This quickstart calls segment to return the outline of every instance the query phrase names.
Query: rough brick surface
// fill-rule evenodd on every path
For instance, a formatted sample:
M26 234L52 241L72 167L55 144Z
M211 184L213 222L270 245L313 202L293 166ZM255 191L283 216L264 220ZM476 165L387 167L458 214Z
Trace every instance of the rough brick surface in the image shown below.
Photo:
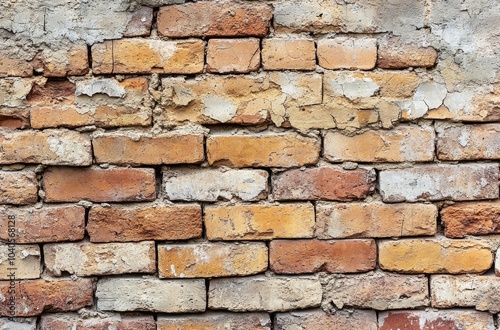
M40 277L41 269L41 253L39 245L20 245L4 243L5 244L0 245L0 280L23 279L35 279Z
M258 70L260 66L260 44L259 39L253 38L246 39L211 39L208 41L207 52L207 72L230 73L246 73Z
M163 316L158 318L158 330L179 330L202 329L224 330L227 329L256 330L271 330L271 321L269 315L266 313L230 313L208 312L202 315L176 316Z
M496 202L488 202L478 203L475 202L471 203L462 203L453 205L443 208L440 212L442 222L444 226L444 235L451 238L462 238L468 235L484 235L500 233L500 204Z
M68 330L72 329L85 330L112 329L123 330L133 330L137 329L152 330L156 330L156 323L153 316L131 316L116 314L112 314L104 316L85 318L81 317L77 314L69 313L58 313L54 314L42 315L40 322L40 330Z
M37 180L34 172L30 171L26 171L10 172L0 171L0 204L12 204L23 205L36 203L38 196L37 197L38 187Z
M7 318L5 317L0 319L0 325L3 329L24 330L36 330L37 328L37 319L35 318L12 318L14 319Z
M500 277L500 248L496 251L495 268L495 274Z
M374 68L377 60L377 43L376 39L369 38L349 38L339 37L341 38L329 39L323 39L319 40L317 45L318 63L320 66L326 69L353 69L370 70Z
M275 318L276 330L310 329L318 328L323 329L356 329L377 330L377 314L373 311L354 310L348 311L339 310L332 314L328 314L321 310L310 310L308 311L299 311L287 313L276 313Z
M435 65L438 55L435 49L431 47L422 47L406 45L400 45L394 42L389 41L388 43L383 43L379 46L378 53L377 65L382 68L389 69L402 69L410 67L431 67Z
M314 42L313 40L303 39L265 39L262 44L262 65L265 70L287 70L291 69L298 70L314 70L316 63L316 52Z

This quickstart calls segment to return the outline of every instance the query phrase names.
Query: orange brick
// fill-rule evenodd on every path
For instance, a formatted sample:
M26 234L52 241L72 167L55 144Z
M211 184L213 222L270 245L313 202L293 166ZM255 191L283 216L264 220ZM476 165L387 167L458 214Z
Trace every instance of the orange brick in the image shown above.
M290 167L316 164L318 162L321 144L319 139L306 137L296 134L274 134L264 135L260 134L242 135L223 134L211 135L207 140L207 156L209 164L224 165L238 167Z
M262 65L265 70L284 70L288 69L303 70L314 70L316 63L316 52L314 42L313 40L303 39L264 39L262 43Z
M152 315L148 316L139 316L119 315L121 314L106 316L101 315L94 317L80 316L75 313L58 313L56 314L45 314L41 316L40 325L40 330L67 330L71 329L86 330L116 329L121 330L135 330L139 329L144 330L156 330L156 323Z
M81 200L87 200L96 202L150 201L156 199L156 186L154 169L110 168L111 169L89 168L78 169L66 167L52 168L45 170L43 185L46 194L45 201L50 202L77 202Z
M477 235L500 234L500 203L494 202L473 202L469 203L460 203L443 208L440 212L442 222L444 226L444 235L450 238L462 238L468 235Z
M374 240L341 240L335 241L313 240L273 240L270 244L270 268L276 273L284 274L313 273L321 271L332 273L344 273L365 272L376 268L377 252L376 244Z
M255 38L250 38L246 39L211 39L208 41L207 54L207 72L230 73L246 73L258 70L260 66L260 40Z
M15 204L19 205L32 204L36 203L38 198L38 183L34 172L30 171L8 172L0 171L0 204Z
M259 4L237 4L226 1L219 2L207 1L200 1L200 2L175 5L161 7L158 13L158 32L162 35L175 38L190 37L216 37L255 36L264 37L268 32L272 15L272 10L270 6Z
M329 69L353 69L370 70L375 67L377 59L377 46L376 39L347 38L326 39L322 39L318 41L317 51L318 55L318 64L324 68Z
M41 73L47 77L59 77L81 75L87 74L89 70L88 63L88 52L86 43L83 41L78 41L67 47L60 47L54 51L49 48L46 48L33 59L32 63L34 70Z
M28 109L23 109L1 108L0 106L0 127L4 127L12 129L22 129L26 128L30 126L29 118L30 114Z
M378 55L377 66L386 69L402 69L410 67L433 67L436 63L438 55L435 49L431 47L426 47L415 45L407 45L401 44L398 40L394 40L390 40L381 42L378 49Z

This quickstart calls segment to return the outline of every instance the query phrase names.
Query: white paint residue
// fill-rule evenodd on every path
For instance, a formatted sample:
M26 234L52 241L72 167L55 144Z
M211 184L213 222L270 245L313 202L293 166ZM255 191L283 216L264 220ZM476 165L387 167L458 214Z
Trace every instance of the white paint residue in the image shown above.
M227 122L232 119L235 115L237 110L237 106L230 101L221 97L210 95L205 95L201 100L205 107L202 113L206 116L223 123Z
M358 79L351 76L339 76L338 79L330 81L330 85L334 93L344 96L351 100L368 97L374 96L380 87L373 80L369 78Z
M77 81L76 86L75 95L78 96L83 95L87 95L91 97L96 94L105 94L111 97L115 97L120 98L124 97L126 94L124 87L119 84L117 80L111 79L99 79L93 78L88 80L82 81Z
M414 95L413 100L416 101L423 101L427 106L429 110L438 108L442 105L445 98L447 94L447 90L445 86L441 84L429 82L425 82L420 84Z
M162 62L168 61L174 54L177 49L176 44L177 43L158 40L149 40L148 43L149 48L155 53L159 55Z
M465 147L468 145L470 136L469 132L467 129L463 129L462 131L461 129L461 133L458 139L459 144L463 147Z
M474 92L470 91L464 91L466 92L461 92L449 93L445 99L444 103L452 113L456 114L460 114L462 112L465 114L473 114L473 102Z

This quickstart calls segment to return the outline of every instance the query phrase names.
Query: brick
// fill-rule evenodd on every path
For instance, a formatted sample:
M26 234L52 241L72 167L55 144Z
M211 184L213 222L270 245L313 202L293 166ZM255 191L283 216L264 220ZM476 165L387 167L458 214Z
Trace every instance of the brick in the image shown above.
M199 315L179 316L161 316L157 318L158 330L183 330L202 329L223 330L228 329L251 330L271 330L271 321L269 315L266 313L231 313L208 312Z
M203 1L195 3L190 3L161 7L158 13L158 32L162 35L173 38L194 37L224 37L253 36L264 37L268 32L272 15L271 7L266 5L254 4L236 4L225 1L221 2Z
M20 208L8 207L0 207L0 228L8 228L9 216L14 218L15 237L16 243L42 243L66 241L75 241L83 239L84 235L85 217L85 210L82 206L67 205L45 206L43 208L27 207ZM8 240L9 236L7 230L0 232L0 239Z
M15 309L16 316L22 316L22 317L39 315L43 312L56 312L75 311L87 306L92 305L93 296L92 295L92 283L90 279L62 280L53 280L37 279L35 280L26 280L17 282L15 288L16 292L14 296L16 304ZM0 282L0 293L5 297L12 296L8 292L10 283L7 280ZM0 307L0 315L5 316L10 316L9 311L9 306L3 303Z
M111 275L133 273L154 273L156 270L156 251L154 242L124 243L108 243L96 244L83 241L78 243L52 244L47 244L43 246L44 257L44 261L46 269L56 276L61 276L62 272L66 272L73 275L82 276Z
M166 193L166 197L171 200L196 201L206 201L229 200L235 198L245 201L254 201L263 199L267 196L268 188L267 186L268 174L265 170L232 170L210 169L168 169L163 171L164 175L164 188Z
M287 133L283 134L272 134L266 135L258 134L244 135L222 134L214 134L209 136L206 143L207 147L207 155L209 164L214 165L222 165L234 167L292 167L297 166L312 165L318 162L321 146L321 141L317 138L304 137L300 135Z
M0 66L0 77L29 77L33 76L33 65L27 61L20 59L6 56L2 51L1 55Z
M377 316L375 311L353 310L348 311L340 310L336 311L335 313L329 314L321 310L310 310L308 311L295 311L288 313L277 313L275 316L275 330L313 329L354 329L377 330Z
M491 251L487 244L482 243L475 241L460 241L440 239L405 239L397 241L385 241L379 242L379 264L382 269L402 273L449 273L453 274L468 273L483 273L489 269L493 262L493 256Z
M37 319L35 318L1 318L0 321L0 329L25 330L36 330L37 324Z
M384 41L379 44L378 53L377 66L384 69L404 69L410 67L433 67L436 63L438 55L435 49L431 47L424 47L416 45L405 45L393 40L390 40L386 42Z
M372 171L363 169L359 169L348 171L337 167L323 166L324 167L310 168L304 170L298 169L293 169L273 176L272 180L273 190L273 198L279 200L328 200L349 201L364 198L373 191L375 178Z
M0 107L0 127L3 127L13 129L22 129L30 127L29 116L30 115L29 110L6 108Z
M495 202L472 202L470 203L460 203L443 208L440 212L442 224L444 225L444 235L451 238L462 238L468 235L479 235L500 234L500 204Z
M38 184L34 171L20 171L12 172L0 171L0 204L14 204L18 205L33 204L37 202L38 196Z
M437 227L437 207L432 204L386 204L378 202L362 203L330 203L320 202L316 204L316 237L323 239L340 238L371 237L375 238L384 237L418 236L431 235L435 235Z
M9 244L7 242L0 245L0 280L19 279L35 279L40 277L41 269L41 258L40 247L37 245L19 245L10 241ZM9 277L12 273L13 271L15 275L13 278Z
M289 69L300 70L314 70L316 63L316 52L314 42L313 40L303 39L280 39L274 38L272 39L264 39L262 42L262 65L265 70L285 70Z
M334 162L354 161L357 162L394 162L417 161L432 161L434 158L434 142L435 136L433 127L422 128L417 126L400 126L388 131L367 131L358 135L348 136L338 132L327 132L324 137L324 155L327 160Z
M116 314L112 314L103 316L101 312L98 317L82 317L77 314L69 313L58 313L56 314L45 314L41 316L40 325L40 330L73 330L71 329L86 330L114 329L121 330L133 330L137 329L152 330L156 330L156 323L153 316L133 316Z
M204 64L204 50L205 46L203 40L168 41L153 39L147 39L132 38L106 41L102 44L96 44L92 46L92 69L95 74L140 74L159 73L182 74L192 74L202 72Z
M245 205L206 205L204 210L205 214L204 218L207 238L210 240L266 240L278 238L312 238L314 231L315 221L314 208L312 204L308 203L300 203L286 204L285 203L278 205L261 205L257 204Z
M55 77L78 76L87 74L89 70L88 63L88 52L86 43L82 41L77 41L66 46L58 45L57 50L51 50L50 48L46 48L35 56L31 63L35 71L42 74L47 77Z
M133 204L129 205L113 205L109 207L97 206L95 205L90 209L88 217L88 223L86 228L92 242L119 242L153 240L180 240L201 237L202 231L202 212L200 206L192 204L174 205L152 204Z
M112 133L94 134L92 143L95 158L97 163L107 163L123 165L148 165L171 164L198 163L204 160L204 137L200 134L187 134L169 133L152 136L138 132L133 132L121 133Z
M268 251L267 246L263 243L257 243L228 244L224 243L203 243L176 245L162 245L158 246L158 270L160 278L188 278L234 276L242 276L255 274L266 271L268 264Z
M155 175L154 169L144 169L118 168L102 169L94 167L82 169L78 169L66 167L58 168L48 168L44 173L43 187L46 193L45 202L77 202L81 200L88 200L94 202L147 201L154 200L156 196Z
M201 279L197 280L161 280L154 278L105 278L98 281L96 290L97 304L98 309L106 311L143 311L167 313L200 312L205 311L206 305L205 281ZM176 297L176 299L166 299L163 297ZM127 296L122 293L127 291Z
M207 54L207 72L228 73L246 73L258 70L260 66L260 40L255 38L247 38L243 39L211 39L208 41Z
M210 280L208 295L208 308L215 309L221 309L238 312L251 311L266 311L271 312L284 311L314 307L318 307L321 302L322 293L321 286L318 280L311 277L266 277L258 274L258 276L246 277L241 279L237 278L219 279Z
M64 130L46 130L44 131L20 131L0 132L0 138L2 141L2 149L0 152L0 164L29 163L38 163L46 165L61 165L84 166L91 165L92 159L91 143L89 137L76 132Z
M278 274L315 273L321 271L332 273L348 273L365 272L376 268L377 248L374 240L342 240L332 241L310 240L273 240L270 244L270 250L269 254L271 270Z
M500 159L500 138L498 137L500 132L500 124L485 124L483 125L449 125L436 127L438 135L437 146L438 158L444 160L457 160Z
M318 64L325 69L351 69L370 70L375 67L377 59L377 43L376 39L370 38L350 38L340 37L333 39L320 39L317 44Z
M133 12L127 25L124 32L123 36L128 37L147 36L151 35L150 34L153 18L153 8L144 6L140 6L137 10Z
M389 170L384 170L379 173L380 191L382 197L385 202L420 201L432 201L449 199L457 201L485 199L493 199L499 197L498 184L499 172L498 165L494 164L465 164L451 165L447 164L414 166L410 168Z
M379 330L395 330L399 329L412 330L445 330L454 329L473 330L478 329L491 330L495 330L493 318L490 314L481 312L461 310L459 311L450 310L442 311L429 311L392 311L379 313Z
M341 310L344 306L348 307L372 309L379 310L413 308L423 307L429 305L428 280L424 275L402 275L382 272L378 271L364 274L342 275L341 274L331 275L325 279L323 301L323 306L329 308L334 307Z
M500 292L500 277L492 276L484 276L462 275L458 276L448 275L436 275L431 277L431 282L430 286L431 294L432 306L436 308L469 307L473 307L477 310L482 311L489 311L493 313L500 313L500 295L497 293Z

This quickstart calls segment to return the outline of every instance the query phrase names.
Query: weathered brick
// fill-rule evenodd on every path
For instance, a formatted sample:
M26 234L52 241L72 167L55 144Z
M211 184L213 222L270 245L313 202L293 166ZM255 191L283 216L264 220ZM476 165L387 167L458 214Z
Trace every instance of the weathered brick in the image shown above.
M335 275L331 275L324 281L324 289L323 302L324 308L330 309L332 305L341 310L344 306L350 307L372 309L379 310L413 308L429 306L428 279L423 275L402 275L382 272L378 271L364 274L344 275L339 274Z
M144 6L140 6L135 12L133 12L123 34L126 37L147 36L151 35L150 34L153 18L153 8Z
M417 161L432 161L434 157L434 140L435 138L434 129L430 127L423 128L416 126L400 126L388 131L367 131L358 135L352 136L347 136L338 132L326 132L324 139L324 155L327 160L334 162L352 161L361 162L394 162Z
M175 38L180 37L218 37L255 36L264 37L268 32L272 15L271 7L263 4L237 4L226 1L219 2L207 1L201 1L196 3L190 3L161 7L158 16L158 32L162 35Z
M33 76L33 65L28 61L21 59L5 56L2 51L0 58L1 58L0 63L0 77L29 77Z
M364 203L329 203L321 202L316 204L316 236L321 239L363 237L390 237L435 235L437 227L437 206L430 204L386 204L378 202Z
M316 63L316 52L314 42L313 40L305 39L283 39L273 38L271 39L264 39L262 42L262 65L265 70L285 70L289 69L300 70L314 70Z
M32 204L36 203L38 198L37 191L38 193L38 183L34 172L30 171L20 171L12 172L0 171L0 204L15 204L19 205Z
M35 318L12 318L3 317L5 318L0 318L0 328L5 330L9 329L14 330L36 330L37 328L37 319ZM42 329L45 330L47 329Z
M106 278L98 280L96 293L97 301L97 306L100 310L111 311L143 311L169 313L196 312L201 312L205 311L206 305L206 300L205 281L201 279L195 280L175 279L177 280L161 280L154 278ZM174 297L177 299L166 299L166 297ZM122 294L127 291L126 295Z
M91 165L92 159L91 143L89 137L76 132L65 130L46 130L44 131L6 131L0 132L0 139L2 142L2 148L0 151L0 164L27 163L40 163L46 165L63 165L82 166Z
M95 167L80 169L66 167L58 168L51 167L45 171L43 185L46 194L45 201L50 202L76 202L82 200L87 200L95 202L149 201L154 200L156 196L155 177L154 169L144 169L118 168L102 169Z
M164 73L187 74L199 73L203 71L204 61L204 50L205 46L203 40L168 41L153 39L132 39L109 40L101 44L92 45L92 69L95 74L133 74Z
M0 127L3 127L13 129L22 129L30 127L29 117L30 115L29 110L24 109L20 109L4 108L0 107Z
M273 175L272 181L273 187L273 197L278 200L328 200L349 201L364 198L374 190L374 174L371 170L359 169L348 171L337 167L327 166L313 168L303 169L293 169L279 174Z
M465 164L451 165L447 164L414 166L410 168L389 170L384 170L379 173L380 192L384 201L389 202L440 200L449 199L458 201L465 200L491 199L498 198L499 194L498 186L499 172L498 164L479 164Z
M211 39L208 41L207 54L207 72L230 73L246 73L258 70L260 66L260 40L255 38L247 38L243 39Z
M485 124L483 125L441 125L436 127L438 135L437 146L438 158L444 160L466 160L489 159L500 159L500 124Z
M177 240L195 238L200 237L202 233L202 215L201 206L192 204L174 205L150 204L133 204L129 205L113 205L109 207L98 206L94 206L89 210L88 223L86 228L92 242L120 242L150 240Z
M353 69L370 70L375 67L377 59L377 43L376 39L370 38L350 38L340 37L333 39L320 39L317 46L318 60L318 64L324 68L329 69Z
M268 174L265 170L233 170L211 169L167 169L163 171L164 175L164 185L167 198L171 200L198 201L206 201L229 200L235 198L245 201L254 201L262 199L267 196L268 188L267 186Z
M170 164L197 163L203 161L204 157L204 149L203 145L204 139L203 135L199 134L187 134L169 133L152 136L138 132L133 132L121 133L112 133L94 134L92 143L94 153L97 163L107 163L124 165L128 164L133 165L149 165Z
M66 205L57 205L55 206L44 206L43 208L27 207L20 208L16 207L0 207L0 228L8 228L9 220L9 216L14 218L15 237L16 243L39 243L82 240L84 236L85 214L85 210L82 206ZM0 239L8 240L9 236L7 230L0 230Z
M483 273L489 269L493 262L493 256L491 250L487 244L474 241L460 241L441 239L406 239L397 241L385 241L379 242L379 264L382 269L403 273L449 273L453 274L468 273Z
M195 244L171 245L162 245L158 246L158 270L160 278L191 278L208 277L239 276L250 275L266 271L268 264L268 250L265 243L244 243L238 244L216 243L197 243Z
M475 307L476 310L485 311L496 313L500 312L500 277L492 276L482 276L462 275L458 276L448 275L436 275L431 277L431 282L430 286L431 294L432 306L436 308L469 307Z
M485 235L497 233L500 234L500 203L494 202L473 202L469 203L460 203L443 208L440 212L442 222L444 226L444 235L451 238L462 238L468 235Z
M295 203L292 204L268 205L251 204L253 205L207 205L204 210L205 214L205 220L206 234L209 240L266 240L278 238L310 238L313 236L315 221L314 208L312 204L306 203L299 204Z
M31 64L36 72L41 73L47 77L63 77L68 76L83 75L87 74L89 70L88 63L88 52L86 43L82 41L77 41L66 46L59 45L55 51L49 48L44 48L42 52L38 53L31 62Z
M15 243L7 244L9 243L4 243L0 244L0 280L19 279L35 279L40 277L41 269L41 258L40 247L37 245L18 245L16 240ZM13 272L15 277L9 277Z
M134 316L114 314L103 316L102 313L97 317L84 318L75 313L57 313L55 314L45 314L41 316L40 325L40 330L70 330L74 329L83 330L102 330L106 329L129 330L143 329L144 330L156 330L156 323L153 316Z
M320 281L311 277L267 277L260 275L252 277L220 279L210 280L208 295L208 308L229 310L237 312L250 311L265 311L272 312L293 310L319 306L321 302L322 293Z
M376 268L377 250L375 240L340 240L332 241L310 240L273 240L270 244L270 249L269 254L271 271L281 274L310 273L315 273L321 271L332 273L346 273L365 272Z
M154 273L156 270L156 252L154 242L124 243L109 243L97 244L86 242L77 242L79 243L51 244L47 244L43 246L44 257L44 261L46 269L56 276L61 276L62 272L66 272L80 276L110 275L132 273Z
M183 330L202 329L223 330L228 329L251 330L271 330L271 321L269 315L266 313L230 313L208 312L200 315L178 316L161 316L157 318L158 330Z
M296 311L288 313L277 313L275 316L275 330L314 329L354 329L377 330L377 316L375 311L353 310L347 311L341 310L335 311L335 313L330 314L320 310L311 310L307 311Z
M212 165L223 165L235 167L290 167L308 165L312 165L318 162L321 147L321 143L318 138L306 137L296 134L284 133L286 134L270 134L266 135L260 134L243 135L223 134L214 134L208 137L206 141L208 162Z
M415 45L405 45L393 40L379 43L378 51L377 66L386 69L402 69L410 67L433 67L436 63L438 54L434 48Z
M54 312L75 311L87 306L92 305L93 298L92 293L92 283L90 279L81 279L73 280L69 279L53 280L38 279L36 280L28 280L16 282L15 291L15 310L16 316L34 316L39 315L43 312ZM8 292L10 283L7 281L0 281L0 292L4 298L12 296ZM8 303L0 304L0 315L5 316L10 316Z
M478 329L491 330L495 330L493 318L490 314L482 312L459 310L431 311L392 311L379 313L379 317L378 321L380 330L396 330L400 329L411 330L448 330L453 329L474 330Z

